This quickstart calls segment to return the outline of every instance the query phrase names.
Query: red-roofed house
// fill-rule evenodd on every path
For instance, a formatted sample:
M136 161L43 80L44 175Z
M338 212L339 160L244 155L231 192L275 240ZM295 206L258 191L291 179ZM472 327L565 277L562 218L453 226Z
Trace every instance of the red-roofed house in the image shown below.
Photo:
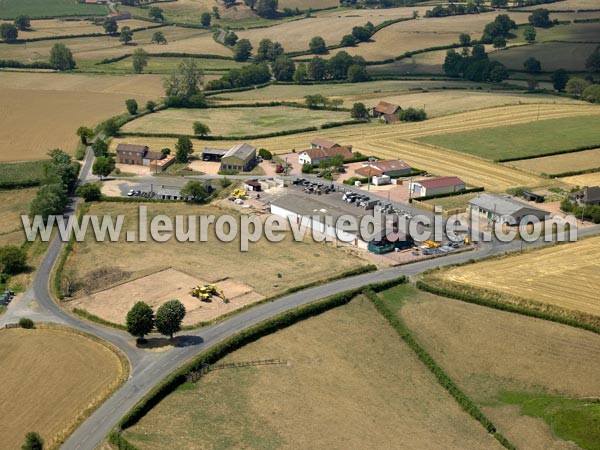
M363 166L355 170L355 175L362 177L369 177L369 172L373 176L387 175L391 177L398 176L409 175L412 170L411 166L400 160L384 160L380 161L376 161L372 163L364 163Z
M340 145L332 141L323 138L317 137L318 138L314 138L311 142L311 149L318 149L327 150L331 149L335 147L340 147Z
M399 120L398 113L403 109L398 105L392 104L384 101L380 101L379 104L372 109L372 116L375 118L379 118L384 121L388 124L398 122Z
M340 146L336 144L336 146L329 149L313 148L299 152L299 164L318 164L324 160L328 160L336 156L341 155L345 161L353 157L352 146Z
M436 195L450 193L467 189L464 181L457 177L442 177L440 178L430 178L411 182L409 188L410 192L413 197L418 197Z

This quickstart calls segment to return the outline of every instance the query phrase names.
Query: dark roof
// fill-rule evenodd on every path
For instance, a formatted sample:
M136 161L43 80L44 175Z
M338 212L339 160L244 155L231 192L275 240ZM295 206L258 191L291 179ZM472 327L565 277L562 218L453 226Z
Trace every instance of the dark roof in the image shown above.
M158 152L148 151L145 155L144 157L147 159L158 160L165 158L165 156L162 152Z
M417 181L415 183L419 184L427 188L432 188L447 187L459 185L463 185L466 183L458 177L441 177L439 178L434 178Z
M596 202L600 201L600 187L596 186L597 187L587 187L583 188L580 192L576 193L582 195L585 202Z
M223 156L223 158L228 157L235 157L240 159L245 160L254 155L256 151L256 148L246 143L244 143L233 147L226 152Z
M118 152L122 151L125 152L129 152L140 153L143 155L148 151L148 147L147 146L132 144L127 144L121 143L117 145L116 151Z
M204 154L208 155L212 155L223 156L226 152L227 154L227 150L214 148L204 148L203 153Z
M330 149L334 147L338 147L340 145L334 142L323 138L317 137L311 141L311 145L312 145L326 149Z
M393 115L398 112L397 111L401 109L399 105L392 104L384 101L380 101L378 105L374 108L375 111L381 114L388 115Z
M509 197L491 195L489 194L482 194L470 200L468 204L501 216L512 216L524 209L534 212L549 214L547 211L535 207L529 204L521 202Z
M261 187L261 184L256 180L246 180L248 181L244 181L244 184L255 187Z
M349 159L353 157L352 150L352 146L344 146L342 147L339 146L326 149L317 148L313 149L308 149L301 152L302 153L307 153L311 159L329 159L335 156L341 155L345 160Z

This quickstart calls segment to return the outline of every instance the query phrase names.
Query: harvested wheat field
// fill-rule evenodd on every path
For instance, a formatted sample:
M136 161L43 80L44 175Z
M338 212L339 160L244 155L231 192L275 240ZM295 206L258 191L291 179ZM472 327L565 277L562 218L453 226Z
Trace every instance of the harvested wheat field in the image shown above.
M572 153L531 159L522 160L506 163L506 165L530 172L540 174L559 174L567 172L571 172L596 168L600 168L600 149L595 149Z
M469 33L476 39L480 38L486 24L493 21L498 14L496 11L487 13L437 18L425 18L418 20L413 20L397 23L384 28L373 35L369 42L362 43L354 47L344 48L349 54L362 56L369 61L379 61L400 56L408 51L413 51L433 47L449 45L459 42L460 33ZM518 23L527 22L528 13L509 12L510 17Z
M20 448L26 433L34 430L40 433L49 448L56 448L93 408L99 405L119 384L121 377L126 376L127 369L122 366L120 358L109 348L89 338L73 332L60 329L2 329L0 333L0 375L2 382L0 393L0 413L2 417L2 448L11 449Z
M170 109L145 116L139 119L129 122L122 128L122 132L160 133L173 133L193 135L193 125L195 121L200 121L209 127L212 135L225 136L240 136L261 134L320 125L329 122L338 122L352 119L347 111L318 111L301 108L279 106L277 107L209 109Z
M593 173L580 175L561 178L561 181L576 186L584 187L585 186L600 186L600 172Z
M145 449L234 448L323 448L338 449L361 448L393 448L401 441L403 448L489 449L502 448L482 426L463 411L378 313L369 300L359 297L348 304L327 312L260 339L227 356L222 362L237 362L261 359L281 358L288 362L284 365L262 366L212 371L195 384L186 384L162 401L133 427L125 431L125 437L135 445Z
M0 108L0 161L24 161L44 159L48 150L58 147L71 153L75 150L78 140L75 132L80 125L93 126L110 116L123 112L125 99L134 97L143 105L148 99L155 99L162 94L160 77L149 76L104 77L66 74L0 73L0 94L4 100Z
M83 297L79 297L67 303L67 307L82 309L96 316L113 323L125 325L126 321L126 315L136 302L141 301L146 302L155 310L164 303L175 298L183 303L187 312L182 325L187 326L211 321L221 316L258 301L264 298L251 287L242 283L227 278L210 281L215 283L218 289L223 291L226 302L222 298L214 297L210 302L202 302L198 299L193 297L190 292L192 288L209 283L209 281L173 269L166 269Z
M600 300L597 293L600 288L600 279L597 275L600 269L600 237L594 237L577 242L525 253L521 255L501 258L456 268L443 272L443 279L468 285L504 293L585 313L600 316Z
M419 341L463 391L476 401L501 432L518 448L574 449L579 447L561 440L543 420L522 415L519 407L497 400L502 392L516 392L572 398L600 397L600 378L596 375L600 369L600 335L567 326L439 297L406 286L403 293L406 301L399 313ZM398 298L399 291L390 290L387 295Z
M249 252L241 252L239 240L227 243L221 242L215 237L213 225L209 230L208 242L177 242L175 237L166 243L153 242L149 236L148 242L124 243L125 235L118 244L107 242L96 242L90 235L85 242L76 244L66 264L65 273L72 271L75 282L83 280L91 291L115 284L98 278L87 279L96 269L111 268L127 272L117 280L119 282L156 272L162 269L171 268L189 274L196 279L213 282L226 279L249 286L259 295L268 297L281 292L288 288L327 278L339 273L364 265L366 261L345 250L336 249L329 245L310 242L292 242L290 237L279 243L271 243L264 239L249 245ZM147 204L149 219L158 214L164 214L172 218L179 214L188 215L212 214L219 216L225 213L236 216L236 211L212 206L194 206L182 204ZM89 214L110 215L114 217L119 214L125 214L123 230L137 230L138 204L99 203L91 207Z

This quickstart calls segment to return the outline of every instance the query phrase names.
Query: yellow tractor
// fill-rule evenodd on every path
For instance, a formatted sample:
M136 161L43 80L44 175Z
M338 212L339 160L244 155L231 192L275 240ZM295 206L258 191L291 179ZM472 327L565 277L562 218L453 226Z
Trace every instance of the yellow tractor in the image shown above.
M201 301L207 302L211 301L212 297L217 297L222 298L225 303L228 303L223 291L217 288L216 284L206 284L208 285L203 285L192 288L191 293L192 296L199 299Z

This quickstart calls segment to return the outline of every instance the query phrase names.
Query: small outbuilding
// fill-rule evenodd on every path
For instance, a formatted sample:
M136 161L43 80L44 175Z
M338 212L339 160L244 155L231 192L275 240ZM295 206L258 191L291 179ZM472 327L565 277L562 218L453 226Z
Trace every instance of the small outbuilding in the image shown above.
M410 182L409 188L410 192L413 197L418 197L438 195L461 191L466 189L466 185L464 181L457 177L442 177L438 178L429 178L417 181Z
M224 154L221 159L221 170L233 170L243 172L248 172L252 170L256 163L256 148L246 143L244 143L233 147Z
M550 214L549 212L520 201L508 196L500 196L488 194L482 194L469 201L469 206L472 211L478 212L489 220L497 221L503 218L512 217L516 222L520 222L524 216L533 216L540 220L544 220Z
M207 161L220 162L222 158L227 152L228 151L224 149L210 148L204 148L203 152L202 153L202 160Z
M393 104L383 101L381 101L372 109L371 113L374 118L378 118L388 124L395 123L399 122L399 118L398 114L403 109L398 105Z
M262 191L262 187L261 183L257 180L248 180L244 182L243 187L245 190L250 191L258 192Z
M569 200L576 203L580 206L600 205L600 187L596 186L597 187L585 187L581 190L573 193L569 196Z

